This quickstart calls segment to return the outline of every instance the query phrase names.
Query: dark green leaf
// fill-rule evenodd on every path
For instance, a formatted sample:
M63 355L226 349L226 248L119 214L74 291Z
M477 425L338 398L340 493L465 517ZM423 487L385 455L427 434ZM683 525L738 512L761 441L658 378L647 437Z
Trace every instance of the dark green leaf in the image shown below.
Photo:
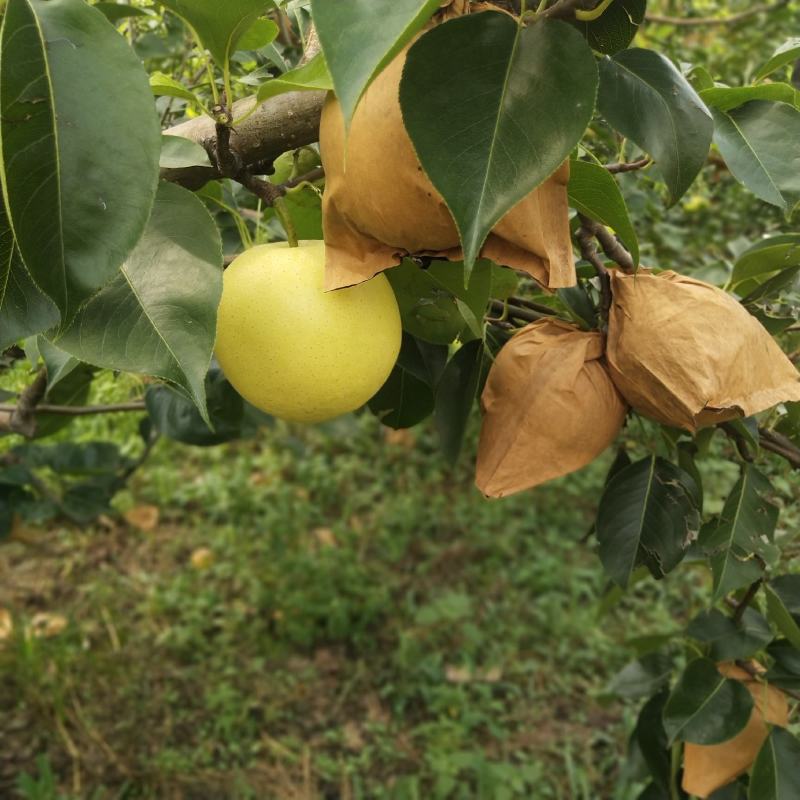
M750 800L796 800L800 795L800 740L784 729L776 727L771 730L758 755L752 769L748 796Z
M634 463L618 472L608 484L601 499L596 523L600 558L607 573L619 586L626 587L636 566L644 563L655 577L661 578L678 564L699 527L699 518L693 498L692 479L682 470L661 458L652 456Z
M441 345L434 345L404 333L401 349L398 359L398 364L415 377L425 383L432 388L436 386L446 365L448 357L448 347Z
M203 46L208 49L220 68L226 68L230 57L237 48L239 40L248 31L259 16L274 4L269 0L192 0L158 0L164 6L180 16L189 24Z
M585 284L579 283L575 286L557 290L556 294L566 308L573 316L575 320L585 328L592 329L597 328L598 316L598 311Z
M795 598L792 584L779 583L787 577L794 578L799 576L786 576L774 580L770 583L765 585L768 617L794 647L800 648L800 608L794 605Z
M576 25L584 34L593 50L608 54L613 54L628 47L635 36L644 18L646 7L646 0L614 0L597 19L589 21L576 21Z
M668 187L670 203L675 203L686 191L705 162L713 135L713 123L709 112L696 92L669 60L654 51L634 48L600 61L600 84L599 103L600 111L613 127L653 157Z
M753 100L762 100L779 101L795 106L797 102L797 92L791 85L784 83L770 83L756 86L734 87L713 87L700 92L701 99L709 106L713 107L722 112L728 111Z
M663 717L664 727L670 741L680 740L703 745L717 744L731 739L743 729L749 720L753 706L753 697L741 682L728 679L721 675L713 661L702 657L689 663L672 692L664 708Z
M788 639L780 639L771 643L767 649L770 656L775 659L776 666L785 672L796 676L800 678L800 648L794 646Z
M87 403L95 369L85 364L80 364L73 369L52 389L48 391L44 400L51 405L81 406ZM37 413L36 439L45 438L71 425L77 418L67 415Z
M0 132L2 136L3 179L12 229L24 262L37 286L56 303L62 314L62 326L69 323L81 304L112 277L141 235L153 203L158 175L160 136L151 93L141 63L115 29L101 13L81 0L8 0L0 40Z
M769 625L762 615L752 608L745 609L741 623L737 624L734 620L717 609L713 608L700 614L692 620L687 629L687 634L693 638L710 645L709 657L716 662L748 658L764 648L772 640L773 635Z
M0 196L0 352L22 339L57 325L59 320L59 313L56 307L35 285L23 263L19 251L16 247L3 202Z
M672 658L662 653L657 652L648 654L626 665L612 680L607 691L620 697L628 699L636 699L649 696L665 687L669 681L672 668Z
M209 371L205 383L209 418L213 429L203 420L194 404L174 390L165 385L149 387L145 397L148 415L154 429L167 438L187 444L198 446L212 446L253 435L259 426L269 423L270 418L246 402L226 380L220 368L215 363Z
M741 475L727 499L715 527L705 532L701 543L707 552L712 553L712 568L714 579L714 601L718 600L730 592L750 583L760 575L760 568L755 561L749 562L750 566L743 566L753 555L762 553L764 540L772 537L777 521L778 509L765 497L773 491L768 479L753 466L748 464L743 467Z
M276 23L268 19L256 19L243 35L237 41L235 46L237 50L258 50L272 43L278 35L279 29Z
M456 463L461 450L465 431L472 411L481 390L488 367L488 359L483 341L478 339L465 343L454 355L447 364L436 388L435 397L435 420L442 452L451 463Z
M370 83L427 22L440 5L438 0L324 0L312 0L311 7L316 28L330 71L343 114L345 129L348 129L359 100Z
M505 13L487 12L455 18L429 31L410 49L399 91L404 122L422 166L447 203L460 234L466 267L470 270L491 228L517 203L554 172L582 137L594 110L598 67L582 35L564 22L545 20L521 28Z
M789 39L777 48L769 60L758 69L754 76L754 80L757 81L762 79L778 69L800 58L800 38L795 37Z
M62 442L54 445L23 445L14 449L14 454L31 469L48 468L60 476L96 476L118 471L129 464L122 456L117 446L108 442L90 442L86 443Z
M385 273L395 293L400 311L404 329L415 337L434 344L448 344L455 340L465 324L454 296L424 271L417 266L409 259L405 259L401 265L390 270Z
M79 366L80 362L76 359L51 343L43 337L39 336L36 343L36 347L45 365L47 372L47 389L51 394L56 386Z
M756 100L727 112L713 109L715 127L714 140L733 175L759 198L783 209L791 207L800 195L800 111L789 104Z
M103 367L153 375L174 383L186 391L205 415L204 378L209 366L215 337L216 313L222 286L222 253L218 230L201 201L188 191L172 184L164 183L160 188L151 219L143 236L115 279L84 306L73 323L55 344L81 360Z
M663 724L663 709L668 697L668 692L662 691L655 695L645 704L640 712L633 734L633 739L637 744L655 782L664 789L669 788L671 772L667 737Z
M257 93L256 102L260 103L271 97L291 91L327 91L333 88L332 81L323 54L319 53L307 63L284 73L278 77L273 78L260 86Z
M791 614L800 616L800 575L793 574L791 575L784 575L773 578L770 583L771 588L781 597L782 601Z
M431 386L405 369L398 363L383 386L369 402L369 407L373 414L378 417L382 424L395 429L409 428L425 419L434 411L434 396Z
M625 201L614 177L602 166L582 161L572 161L568 191L570 205L583 214L612 228L630 252L637 266L639 261L639 250L638 241L630 219Z

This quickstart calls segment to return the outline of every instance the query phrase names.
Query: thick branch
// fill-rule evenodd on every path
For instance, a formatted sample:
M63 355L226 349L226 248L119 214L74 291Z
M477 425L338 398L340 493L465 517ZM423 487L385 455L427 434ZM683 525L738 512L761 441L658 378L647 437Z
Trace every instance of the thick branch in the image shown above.
M759 428L760 440L761 447L784 458L794 469L800 470L800 449L787 437L779 433L762 428Z
M318 140L320 119L325 92L292 92L274 97L262 103L252 115L235 125L230 137L230 147L241 158L244 168L269 164L286 151L314 143ZM204 115L166 130L167 135L180 136L192 140L204 147L212 156L212 162L216 151L216 128L214 120ZM222 176L217 169L210 167L191 167L179 169L163 169L161 177L193 189L201 188L208 181ZM255 98L248 98L234 103L233 110L234 119L241 117L252 108Z
M788 5L789 0L779 0L779 2L768 4L760 4L739 13L723 17L674 17L648 13L645 17L646 21L682 27L728 25L739 23L761 13L767 13L782 9Z
M32 438L36 430L36 416L37 408L46 394L47 388L47 371L43 368L37 374L33 382L20 393L17 404L9 406L0 406L0 429L19 434L28 438Z

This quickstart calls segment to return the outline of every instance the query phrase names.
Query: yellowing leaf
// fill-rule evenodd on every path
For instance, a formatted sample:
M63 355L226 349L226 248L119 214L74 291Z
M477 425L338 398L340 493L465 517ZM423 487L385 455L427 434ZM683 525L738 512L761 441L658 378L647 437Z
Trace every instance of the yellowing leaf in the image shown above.
M46 612L41 612L34 615L28 627L28 634L36 638L51 638L61 633L67 627L67 619L63 616L59 614L53 614Z
M126 512L124 517L127 522L134 527L145 532L151 532L159 525L160 513L158 507L151 505L142 505L133 508Z

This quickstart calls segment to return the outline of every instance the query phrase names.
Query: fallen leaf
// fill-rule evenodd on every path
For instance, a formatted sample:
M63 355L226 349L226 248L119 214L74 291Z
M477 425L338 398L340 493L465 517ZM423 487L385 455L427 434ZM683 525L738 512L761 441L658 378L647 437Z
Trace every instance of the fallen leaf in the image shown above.
M214 552L209 548L205 547L201 547L193 551L190 557L190 563L193 568L199 571L205 570L212 566L215 560Z
M364 749L365 744L360 727L355 721L348 721L343 726L342 731L344 742L347 748L355 752L359 752Z
M124 514L124 518L129 524L138 529L145 532L152 532L158 525L160 517L160 512L158 507L151 505L141 505L133 508Z
M450 665L445 667L445 676L448 681L456 684L479 683L497 683L502 677L502 670L498 667L492 667L486 670L481 670L473 671L465 667L458 667Z
M736 737L717 745L699 745L687 743L684 750L684 772L682 786L687 793L702 798L707 798L718 789L722 788L750 769L768 734L768 723L783 727L787 727L789 709L786 697L781 691L756 680L746 671L731 663L718 663L718 669L725 677L742 682L752 694L755 705L748 724ZM755 671L763 673L763 666L751 663Z
M313 536L317 543L323 547L336 547L338 544L335 535L331 529L326 527L318 527L313 532Z
M398 446L410 450L415 448L416 444L416 435L409 429L396 429L384 428L384 438L387 444L391 446Z
M10 638L13 632L13 619L10 611L4 608L0 608L0 641L4 641Z
M56 636L62 632L66 627L68 623L66 618L62 615L45 612L39 612L33 616L28 628L28 633L36 638L51 638Z

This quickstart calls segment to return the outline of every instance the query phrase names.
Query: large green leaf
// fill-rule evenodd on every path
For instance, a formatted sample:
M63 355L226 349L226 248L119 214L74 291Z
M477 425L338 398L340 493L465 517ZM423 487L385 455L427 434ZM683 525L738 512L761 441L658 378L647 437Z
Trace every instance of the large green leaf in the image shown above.
M327 0L312 0L311 4L313 19L343 113L345 128L348 129L359 100L370 83L380 72L426 23L441 4L438 0Z
M627 206L617 183L611 174L602 166L582 161L572 161L571 166L568 193L570 205L581 213L612 228L630 251L636 265L639 261L639 249L638 240L629 216Z
M465 263L470 270L490 230L513 206L551 175L582 137L594 110L598 73L594 56L580 33L564 22L544 20L522 28L506 13L486 12L456 18L429 31L410 48L400 87L400 100L405 125L424 170L442 195L453 216L463 245Z
M800 233L777 235L761 240L744 251L736 260L731 278L731 285L735 287L747 280L756 279L759 284L774 273L800 265Z
M146 77L139 60L102 13L80 0L9 0L0 35L0 133L2 140L3 183L12 228L24 262L37 286L56 303L62 314L62 325L67 325L81 304L111 278L137 242L147 221L156 191L160 145L159 127Z
M680 740L703 745L717 744L731 739L743 729L749 720L753 706L753 697L741 682L725 678L711 659L699 658L689 663L669 697L663 711L664 727L670 741Z
M273 96L292 91L309 91L318 90L327 91L333 88L330 74L323 54L319 53L307 63L269 80L258 88L256 101L260 103Z
M600 76L599 109L611 125L653 157L667 185L670 203L675 203L686 191L705 162L712 139L713 125L710 113L693 88L669 60L654 51L634 48L600 61Z
M408 428L419 423L433 412L434 398L432 388L398 363L394 368L386 382L368 403L371 412L385 425L394 429Z
M449 361L437 385L435 395L435 421L440 440L440 448L447 459L452 463L456 462L461 451L464 436L471 413L482 388L489 366L489 359L482 339L475 339L462 346Z
M177 169L195 166L211 166L210 158L207 151L198 143L180 136L168 135L162 135L162 148L160 158L160 168Z
M758 755L752 769L748 796L749 800L796 800L800 795L800 740L784 729L776 727L771 730Z
M794 575L787 575L778 577L765 586L768 616L773 623L795 647L800 648L800 585L800 576Z
M756 100L726 112L713 109L715 127L714 140L733 175L760 199L785 209L794 204L800 196L800 111L785 103Z
M644 18L646 7L646 0L614 0L597 19L586 21L578 21L574 23L584 34L593 50L608 54L613 54L628 47L635 36Z
M23 263L13 237L1 197L0 200L0 352L19 340L40 332L58 324L59 314L55 305L44 295L36 287Z
M771 57L755 73L754 80L760 80L793 61L797 60L800 56L800 37L794 37L789 39L777 48Z
M699 614L692 620L687 628L687 635L709 645L709 657L716 662L749 658L762 649L772 640L773 636L770 626L761 614L751 608L746 609L739 623L714 607Z
M94 4L95 8L103 13L110 22L117 24L120 20L137 16L149 16L149 12L144 9L126 4L110 2L99 2Z
M791 85L784 83L768 83L755 86L735 87L715 87L706 89L700 92L700 97L708 106L712 106L721 111L727 111L753 100L768 100L784 102L793 105L797 105L798 93Z
M773 491L769 480L752 465L748 464L743 467L741 475L727 499L715 526L705 531L701 542L705 550L713 554L711 561L714 583L714 601L754 580L761 573L756 561L748 561L753 555L762 553L766 539L771 538L777 522L778 510L766 497ZM742 563L751 565L743 568Z
M269 0L158 0L161 4L183 18L190 26L202 45L209 51L214 59L221 68L226 68L231 55L236 49L239 41L261 14L275 5Z
M662 577L680 562L699 524L699 518L694 497L696 490L689 475L671 463L659 457L652 456L634 463L615 474L606 487L600 502L596 525L600 557L607 574L623 588L627 586L636 567L644 563L655 577Z
M201 201L189 192L172 184L161 183L151 219L142 238L114 281L104 288L83 307L73 323L55 343L81 360L103 367L156 376L171 382L185 391L206 419L204 378L209 366L215 337L216 313L222 286L222 257L219 231Z

